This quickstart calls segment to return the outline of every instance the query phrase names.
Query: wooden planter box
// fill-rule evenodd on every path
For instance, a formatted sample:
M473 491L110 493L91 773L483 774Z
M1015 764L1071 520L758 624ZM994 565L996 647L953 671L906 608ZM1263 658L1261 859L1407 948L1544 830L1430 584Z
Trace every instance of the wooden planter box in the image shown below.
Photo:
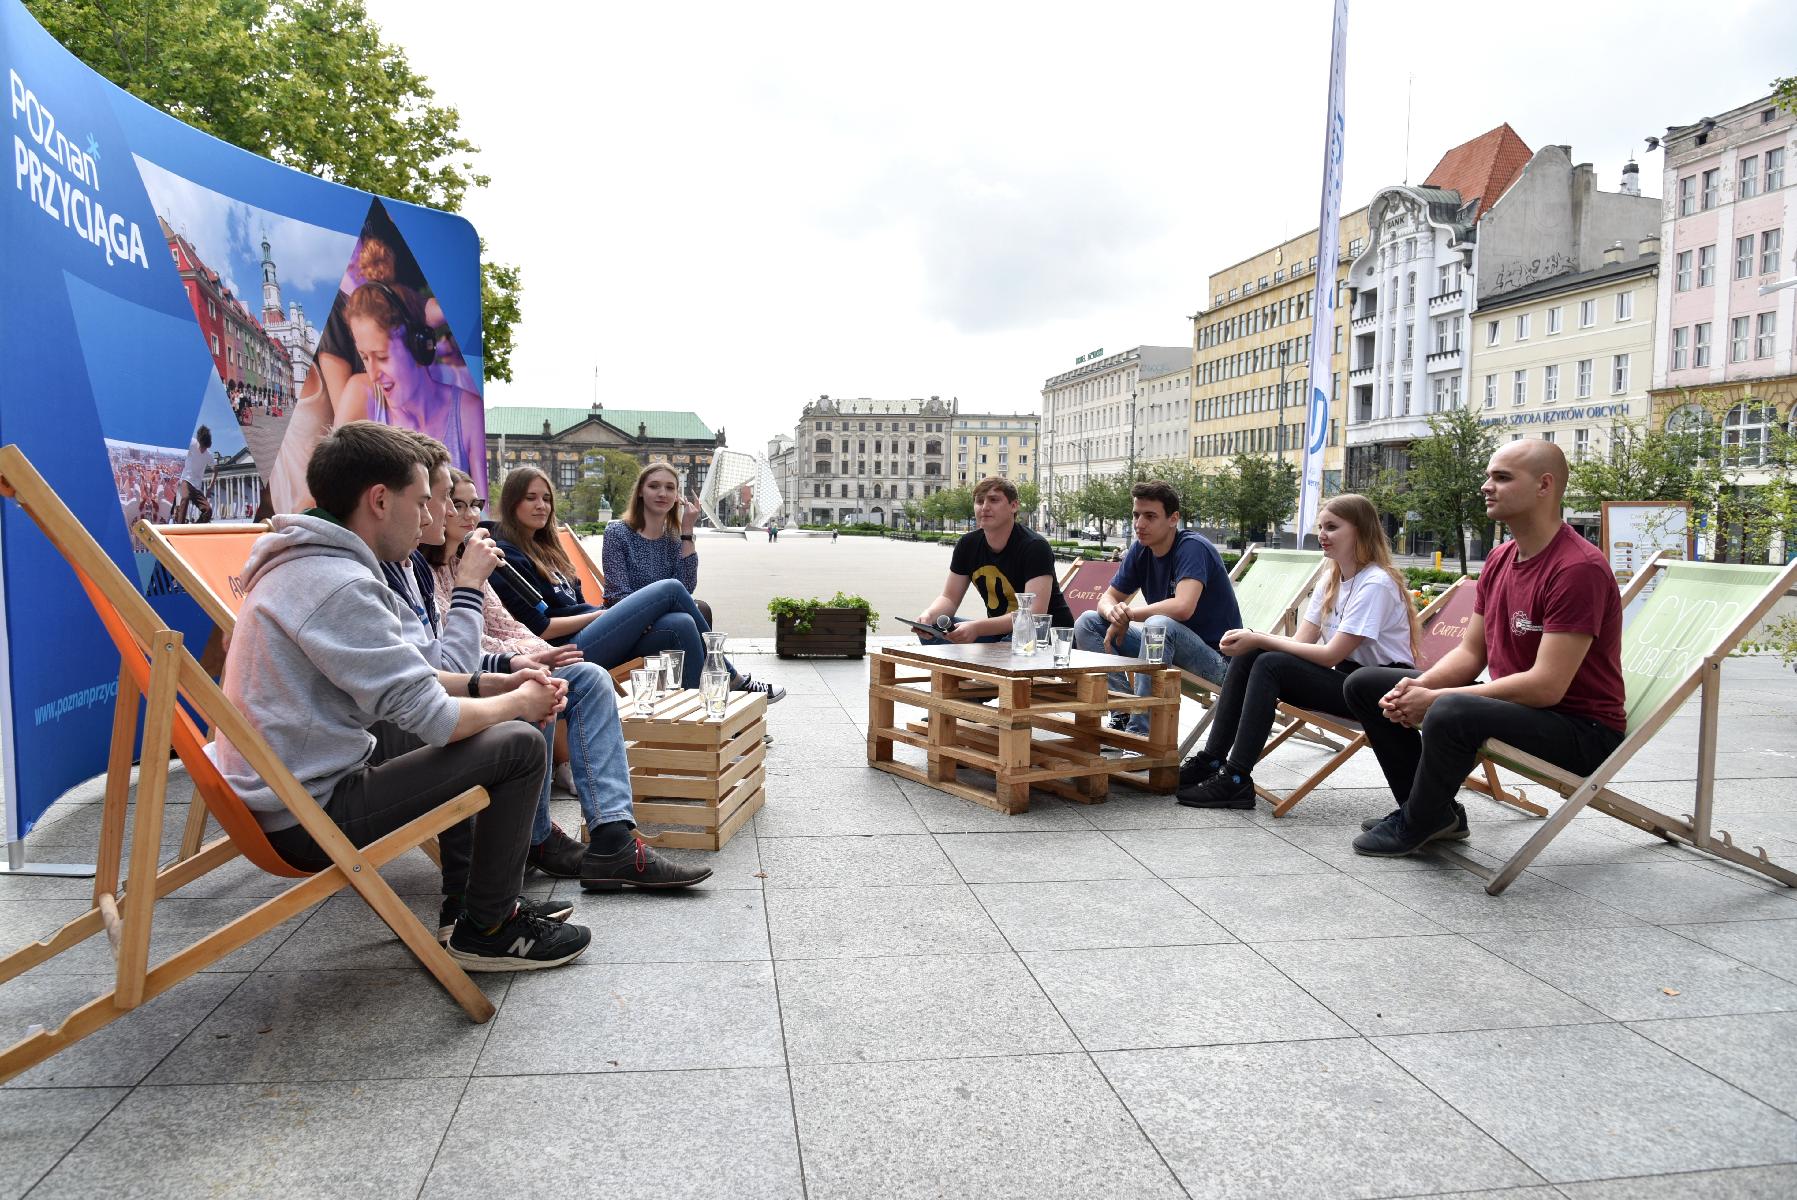
M649 717L637 717L631 699L619 700L637 819L646 825L663 826L653 843L665 847L720 850L765 801L765 697L751 693L732 693L723 720L708 718L697 690L684 690L663 698Z
M776 621L776 654L782 658L805 657L832 657L861 658L865 655L867 628L865 614L859 609L824 608L817 611L807 632L795 631L792 618L781 618Z

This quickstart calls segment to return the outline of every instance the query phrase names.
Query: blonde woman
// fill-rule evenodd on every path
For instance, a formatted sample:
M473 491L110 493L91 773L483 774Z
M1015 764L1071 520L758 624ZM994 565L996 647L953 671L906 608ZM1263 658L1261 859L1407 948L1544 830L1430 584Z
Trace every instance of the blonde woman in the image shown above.
M1294 638L1235 628L1224 634L1219 648L1230 660L1205 748L1181 765L1178 803L1189 807L1251 809L1256 799L1251 771L1268 739L1279 701L1338 716L1352 716L1342 693L1348 676L1363 666L1411 667L1419 650L1420 630L1404 581L1393 564L1389 544L1373 504L1360 495L1343 494L1324 502L1317 518L1318 543L1333 568L1324 587L1314 593Z
M602 553L606 607L616 605L638 590L663 579L675 579L689 594L697 590L698 558L694 532L701 511L697 502L681 499L679 476L668 464L654 463L642 469L635 481L623 518L612 520L605 530ZM704 603L695 601L708 625L712 615Z

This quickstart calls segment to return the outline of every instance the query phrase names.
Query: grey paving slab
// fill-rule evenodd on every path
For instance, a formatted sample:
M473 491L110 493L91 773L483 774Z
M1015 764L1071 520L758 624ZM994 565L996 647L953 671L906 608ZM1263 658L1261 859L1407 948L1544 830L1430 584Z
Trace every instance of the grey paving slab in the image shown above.
M769 929L775 956L781 959L868 957L946 953L983 953L1007 951L1008 945L966 884L824 888L773 890L766 893Z
M1334 873L1335 868L1270 832L1247 824L1239 828L1192 830L1142 830L1110 831L1110 838L1137 860L1162 879L1234 876Z
M936 839L963 879L970 884L1150 878L1150 872L1105 835L1096 831L1068 832L944 834Z
M1098 1054L1096 1062L1192 1196L1251 1199L1262 1197L1303 1198L1407 1196L1483 1186L1502 1187L1540 1183L1539 1176L1366 1042L1350 1039Z
M807 771L802 786L782 789L780 801L766 805L756 818L759 838L817 835L920 834L928 832L892 776L860 766Z
M181 1200L197 1196L233 1198L412 1195L421 1186L463 1086L462 1080L391 1080L300 1084L139 1087L122 1102L31 1192L33 1197L129 1196L146 1200Z
M1442 927L1351 877L1336 874L1199 879L1172 881L1174 886L1240 940L1247 941L1325 939L1343 937L1379 937L1444 932Z
M1425 915L1445 928L1464 933L1476 932L1632 925L1639 924L1635 917L1527 871L1498 896L1488 895L1481 880L1457 866L1448 871L1392 872L1360 876L1373 889ZM1362 861L1393 861L1363 858Z
M579 961L565 968L522 976L514 981L475 1066L476 1075L510 1075L776 1066L783 1061L771 963L761 962L612 964Z
M1375 1039L1377 1046L1549 1181L1558 1182L1797 1161L1797 1123L1619 1025L1582 1025L1553 1028L1421 1035Z
M24 1195L117 1104L128 1094L125 1088L60 1088L0 1091L0 1187L0 1200L13 1200Z
M1424 872L1437 873L1465 873L1463 868L1434 855L1415 855L1396 858L1369 857L1357 854L1352 850L1352 841L1361 832L1358 825L1295 824L1284 820L1261 823L1260 827L1346 874L1363 877ZM1494 867L1497 861L1473 851L1468 857ZM1465 850L1462 842L1455 848Z
M1773 892L1705 870L1690 863L1674 861L1662 863L1638 863L1596 866L1549 866L1538 868L1539 873L1561 884L1646 921L1659 924L1760 919L1789 919L1797 915L1797 900L1784 889Z
M1032 792L1030 808L1025 813L1005 814L911 780L897 780L898 785L927 830L932 833L958 833L979 832L1012 833L1063 830L1087 830L1093 827L1088 814L1098 811L1090 806L1077 805L1040 792Z
M1674 932L1790 981L1797 982L1797 921L1742 921L1707 924L1683 924L1673 927Z
M761 868L766 874L765 884L769 889L917 884L952 884L962 882L932 836L882 836L770 838L761 843Z
M1136 791L1114 781L1110 797L1104 804L1087 807L1083 810L1091 826L1103 830L1150 829L1234 829L1251 825L1250 814L1239 810L1194 809L1179 805L1172 796Z
M490 1025L473 1023L428 973L418 969L384 970L263 972L251 975L160 1063L147 1080L151 1084L245 1083L467 1076L488 1036ZM502 1001L512 977L501 974L472 976L491 1000Z
M1562 1185L1559 1191L1568 1200L1786 1200L1797 1192L1797 1166L1774 1166L1679 1174L1660 1177L1641 1177Z
M256 907L258 901L247 899L194 899L170 895L157 902L152 913L150 963L156 963L212 933ZM37 940L47 940L65 924L89 910L91 899L77 901L27 900L0 902L0 946L9 950ZM32 969L39 974L113 974L116 965L107 936L102 932ZM300 925L295 917L211 965L208 970L239 974L252 970L264 960Z
M1532 863L1542 866L1577 864L1602 865L1631 862L1662 862L1677 851L1665 841L1607 817L1603 822L1575 822L1562 829ZM1540 828L1540 822L1481 822L1471 826L1471 836L1464 844L1500 861L1509 860Z
M1264 799L1247 815L1256 823L1269 827L1277 825L1328 825L1357 827L1363 818L1384 816L1395 808L1390 791L1382 785L1357 788L1343 784L1332 788L1320 788L1304 799L1283 817L1273 817L1271 806ZM1302 783L1303 774L1279 776L1262 769L1256 775L1256 781L1283 792Z
M1093 1064L1084 1055L1039 1055L1030 1057L793 1067L793 1089L809 1200L930 1200L950 1196L978 1196L986 1200L1156 1200L1185 1194Z
M714 874L689 890L760 890L763 885L759 839L742 830L719 851L661 849L656 852L681 864L709 867ZM579 889L576 881L555 881L557 898L572 897ZM781 789L770 782L767 786L767 804L777 803ZM526 878L527 883L542 876L531 875Z
M1629 1028L1789 1115L1797 1116L1797 1012L1631 1022Z
M770 763L788 767L802 767L808 771L815 768L840 768L852 763L866 764L866 745L864 735L853 725L830 723L812 726L801 736L778 736L768 755Z
M570 920L587 926L593 933L592 944L580 961L590 963L729 961L765 960L770 957L761 893L744 890L690 888L667 892L592 893L581 891L576 883L560 885L576 910Z
M585 1197L652 1195L661 1200L704 1200L740 1197L797 1198L804 1195L787 1073L778 1067L734 1070L482 1078L471 1080L423 1190L426 1200L482 1200L501 1195L561 1195ZM527 1176L511 1147L531 1145Z
M1349 1036L1352 1029L1250 949L1237 944L1025 953L1023 960L1088 1051Z
M782 961L776 966L789 1062L803 1064L1045 1053L1076 1050L1079 1044L1015 954L1005 953L981 955L961 954L865 959Z
M349 969L402 969L416 966L417 959L358 894L338 894L315 908L260 964L272 971ZM442 896L414 895L401 897L411 911L434 933L440 918Z
M7 1088L126 1086L138 1083L246 978L242 974L200 973L133 1010L6 1084ZM30 972L0 987L0 1042L7 1045L24 1036L32 1023L52 1029L87 1002L113 987L113 976L46 975Z
M1012 948L1019 951L1093 949L1135 946L1193 945L1232 941L1236 939L1161 880L1145 879L977 885L972 891Z
M1262 956L1361 1033L1365 1035L1434 1032L1604 1021L1605 1016L1457 935L1267 943L1257 947Z
M1470 939L1616 1020L1640 1020L1658 1017L1696 1016L1797 1009L1797 986L1657 927L1617 928L1473 934Z

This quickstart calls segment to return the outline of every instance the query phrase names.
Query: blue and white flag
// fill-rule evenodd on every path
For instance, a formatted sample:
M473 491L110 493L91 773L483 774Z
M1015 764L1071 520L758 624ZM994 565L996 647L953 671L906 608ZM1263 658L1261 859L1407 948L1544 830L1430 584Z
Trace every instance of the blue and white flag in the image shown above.
M1299 545L1314 526L1321 493L1323 455L1328 437L1332 404L1332 356L1334 352L1334 316L1338 294L1336 280L1344 146L1344 93L1348 0L1335 0L1325 147L1318 233L1318 267L1314 282L1307 418L1296 533Z

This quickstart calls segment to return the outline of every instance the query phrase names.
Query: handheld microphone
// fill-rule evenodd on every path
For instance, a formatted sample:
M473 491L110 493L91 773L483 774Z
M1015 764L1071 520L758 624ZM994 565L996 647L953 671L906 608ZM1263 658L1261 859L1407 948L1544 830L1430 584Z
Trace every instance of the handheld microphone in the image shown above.
M952 617L947 614L941 614L936 617L932 623L938 631L945 633L949 631L953 625Z
M502 576L540 613L546 613L547 605L538 591L513 567L502 557L493 572ZM464 538L462 545L464 549L475 531L471 530Z

